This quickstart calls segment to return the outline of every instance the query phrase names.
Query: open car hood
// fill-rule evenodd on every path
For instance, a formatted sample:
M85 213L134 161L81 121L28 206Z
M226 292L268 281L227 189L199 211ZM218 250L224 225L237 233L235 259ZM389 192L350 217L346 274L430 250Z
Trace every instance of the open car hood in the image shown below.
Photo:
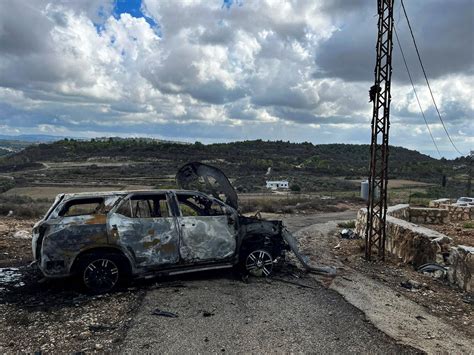
M237 210L238 208L238 201L237 194L227 177L220 169L212 166L197 162L192 162L185 165L179 169L176 175L176 181L179 188L189 190L196 190L204 192L217 198Z

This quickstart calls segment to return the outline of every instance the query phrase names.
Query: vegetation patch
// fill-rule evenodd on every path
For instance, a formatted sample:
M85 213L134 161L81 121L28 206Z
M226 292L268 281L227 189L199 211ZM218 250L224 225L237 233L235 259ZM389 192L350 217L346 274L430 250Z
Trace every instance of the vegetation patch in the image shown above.
M349 221L338 223L338 227L342 228L346 228L351 229L355 228L355 220L350 220L352 221Z

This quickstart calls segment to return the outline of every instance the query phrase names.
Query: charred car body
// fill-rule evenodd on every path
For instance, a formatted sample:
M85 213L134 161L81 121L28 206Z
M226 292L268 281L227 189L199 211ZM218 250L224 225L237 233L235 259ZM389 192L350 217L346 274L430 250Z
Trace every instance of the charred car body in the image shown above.
M245 217L238 213L237 196L229 181L221 171L216 168L199 163L190 163L181 168L177 175L177 183L183 190L128 191L66 194L59 195L43 219L34 226L32 247L35 260L46 277L64 277L76 275L88 290L99 292L108 291L131 276L143 276L160 274L176 274L206 270L241 266L242 270L257 276L267 276L271 273L274 262L288 250L296 248L296 242L284 227L281 221L268 221L253 217Z

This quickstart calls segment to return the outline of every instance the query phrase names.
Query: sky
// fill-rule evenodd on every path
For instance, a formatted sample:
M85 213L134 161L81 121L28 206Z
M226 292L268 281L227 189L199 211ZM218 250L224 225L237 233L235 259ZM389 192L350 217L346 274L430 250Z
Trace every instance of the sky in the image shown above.
M43 134L78 137L122 136L127 137L155 137L160 139L207 143L254 139L290 141L294 142L370 144L370 125L372 106L368 99L368 89L373 85L377 21L376 0L223 0L0 0L0 134ZM474 44L474 0L404 0L439 109L454 143L464 155L474 148L474 96L473 92ZM396 44L394 48L390 140L391 144L417 150L435 157L439 157L427 131ZM442 155L448 159L460 156L451 145L437 116L424 80L399 2L395 1L395 22L425 115Z

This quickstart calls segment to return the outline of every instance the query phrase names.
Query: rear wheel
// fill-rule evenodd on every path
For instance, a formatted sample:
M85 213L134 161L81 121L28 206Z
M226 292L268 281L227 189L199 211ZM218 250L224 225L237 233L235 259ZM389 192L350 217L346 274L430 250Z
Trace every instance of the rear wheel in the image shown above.
M78 276L82 284L87 291L96 294L105 293L110 291L117 287L122 282L126 279L127 273L126 263L120 255L112 254L89 254L80 260L78 270Z
M247 257L245 259L244 270L249 274L253 276L261 277L265 277L269 276L272 272L273 268L273 258L271 254L268 250L262 249L257 249L248 253Z

